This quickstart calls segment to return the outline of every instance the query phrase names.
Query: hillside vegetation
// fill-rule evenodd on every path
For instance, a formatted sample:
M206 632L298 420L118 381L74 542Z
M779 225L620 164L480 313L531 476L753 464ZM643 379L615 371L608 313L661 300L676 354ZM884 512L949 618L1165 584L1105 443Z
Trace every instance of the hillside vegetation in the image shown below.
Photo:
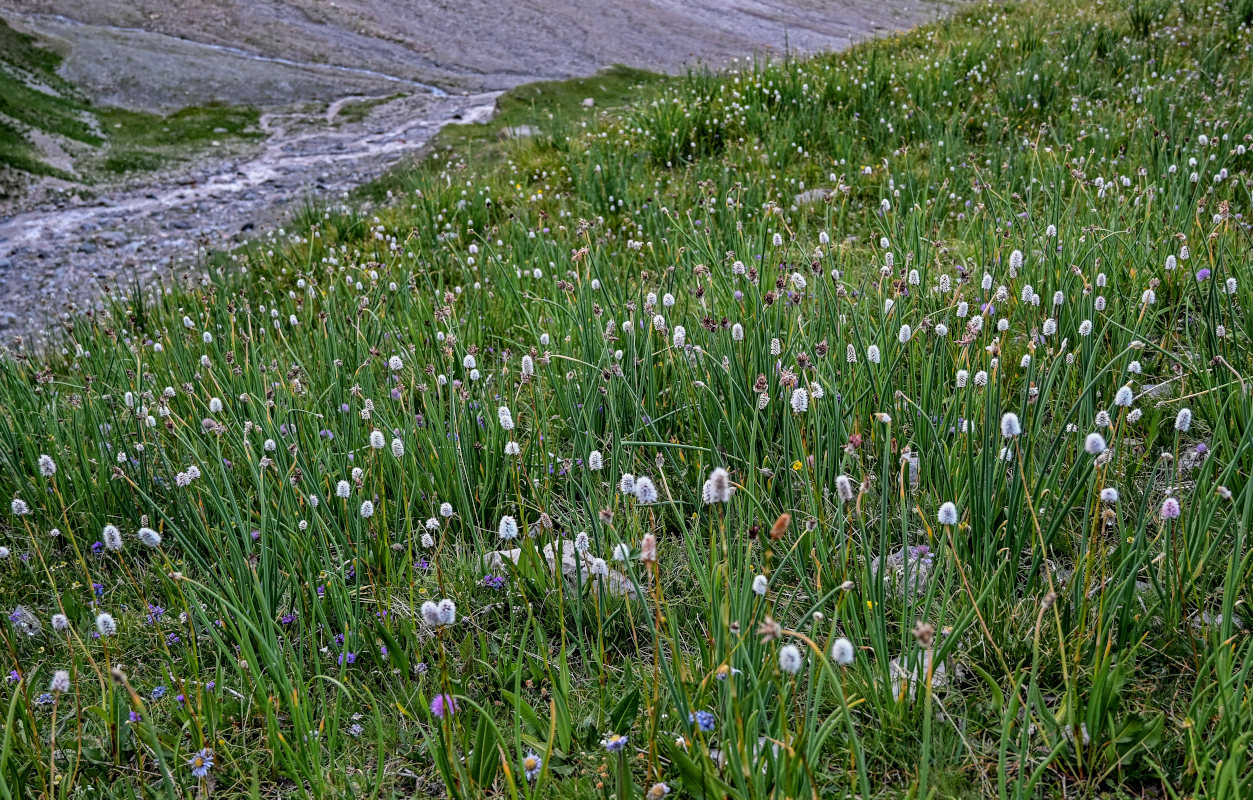
M23 182L34 176L49 176L90 186L141 170L152 170L182 161L224 140L257 138L258 113L255 109L214 105L184 109L166 116L95 106L57 72L63 57L47 43L14 29L0 19L0 198L16 193Z
M1111 2L972 4L942 22L836 54L667 79L627 74L610 104L582 105L583 91L510 95L511 113L484 128L447 130L427 161L376 186L389 203L371 211L325 199L245 250L116 298L112 311L67 322L62 347L0 358L0 491L6 499L0 579L9 679L1 690L0 795L545 798L1062 797L1253 797L1250 610L1253 437L1250 199L1253 137L1253 2Z
M37 175L52 174L67 178L66 173L46 163L28 137L31 130L59 135L65 139L87 145L99 145L102 141L98 132L85 119L87 105L70 84L60 78L56 71L61 59L55 51L39 45L33 37L14 30L0 19L0 116L0 166Z

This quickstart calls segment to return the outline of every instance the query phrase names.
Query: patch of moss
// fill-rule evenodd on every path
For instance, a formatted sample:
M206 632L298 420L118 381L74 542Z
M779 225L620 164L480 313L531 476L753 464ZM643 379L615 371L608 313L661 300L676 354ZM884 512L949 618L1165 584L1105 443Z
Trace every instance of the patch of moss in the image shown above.
M183 108L165 117L158 115L112 108L98 110L97 115L108 140L107 151L97 167L105 173L114 174L154 170L183 160L215 143L261 138L263 134L257 129L260 112L254 108L219 105Z
M194 147L231 137L258 137L262 134L255 129L261 113L255 108L211 104L207 106L185 108L164 117L154 114L110 108L97 111L98 118L113 148L139 148Z
M406 95L398 93L384 97L372 98L344 103L339 109L334 119L335 124L360 122L375 108L397 99Z

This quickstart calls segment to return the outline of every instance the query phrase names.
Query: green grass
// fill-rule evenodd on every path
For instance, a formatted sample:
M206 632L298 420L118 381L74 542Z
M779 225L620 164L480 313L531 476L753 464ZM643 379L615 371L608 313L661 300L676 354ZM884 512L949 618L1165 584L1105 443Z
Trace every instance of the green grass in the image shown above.
M526 84L503 93L497 100L496 112L490 122L479 124L451 125L441 130L437 142L439 147L464 150L477 158L481 158L481 147L494 148L506 128L528 125L546 136L556 135L556 131L575 121L593 116L581 104L590 97L600 109L617 107L639 97L646 88L665 80L660 74L618 65L586 78Z
M0 795L620 798L727 797L1079 797L1246 798L1253 795L1250 614L1253 441L1250 202L1252 35L1241 6L1193 1L1152 6L1069 2L970 5L949 20L829 56L622 84L617 100L582 109L587 87L548 92L560 105L515 108L490 127L451 131L427 161L379 185L391 204L366 209L328 198L246 249L114 299L110 314L73 320L56 347L0 358L0 493L16 502L0 526L0 606L26 608L1 629L13 679L1 688ZM586 532L588 568L555 578L543 548L573 548ZM703 503L718 467L736 489L729 502ZM501 142L492 127L526 123L544 135ZM207 748L215 764L202 779L188 763ZM422 604L454 600L454 625ZM650 478L649 490L622 491L626 475ZM853 646L850 664L831 655L840 637ZM70 692L49 690L60 669L70 671ZM518 563L489 555L513 545Z
M621 107L641 97L665 78L657 73L616 65L585 78L531 83L503 92L497 99L495 112L490 120L480 123L452 124L442 127L425 150L427 165L468 160L485 169L498 162L514 149L516 137L509 134L509 130L529 126L537 138L546 142L557 136L562 136L574 126L593 119L599 110ZM405 162L380 178L356 190L353 195L359 199L380 200L411 183L415 164ZM588 97L594 101L593 109L586 109L582 104Z

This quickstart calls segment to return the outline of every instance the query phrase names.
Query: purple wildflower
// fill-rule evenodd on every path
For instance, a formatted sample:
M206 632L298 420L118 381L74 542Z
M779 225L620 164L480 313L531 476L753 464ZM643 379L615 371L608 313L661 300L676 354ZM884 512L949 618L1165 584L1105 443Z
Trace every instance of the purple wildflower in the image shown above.
M450 695L443 693L437 695L431 700L430 707L431 713L436 717L442 719L447 715L455 714L457 710L457 705L455 699Z

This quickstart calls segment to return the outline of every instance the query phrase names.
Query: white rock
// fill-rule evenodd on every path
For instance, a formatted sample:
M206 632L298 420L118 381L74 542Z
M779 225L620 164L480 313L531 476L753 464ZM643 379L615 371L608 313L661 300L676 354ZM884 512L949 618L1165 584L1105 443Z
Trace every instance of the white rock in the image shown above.
M635 587L627 576L619 571L610 568L607 578L593 575L591 571L591 555L583 554L581 571L577 559L578 555L572 542L564 541L560 549L562 572L573 584L576 576L581 573L579 581L598 583L602 580L607 580L606 589L610 595L636 597ZM492 570L500 570L506 559L516 564L521 560L522 548L488 552L484 558L485 568ZM557 549L555 543L549 542L542 550L550 571L556 571Z
M948 683L948 671L944 662L936 663L932 671L933 649L927 649L920 655L915 654L903 655L890 661L890 671L892 678L893 695L900 698L903 680L908 682L909 695L912 700L917 689L924 689L930 672L930 685L933 690L943 689Z

